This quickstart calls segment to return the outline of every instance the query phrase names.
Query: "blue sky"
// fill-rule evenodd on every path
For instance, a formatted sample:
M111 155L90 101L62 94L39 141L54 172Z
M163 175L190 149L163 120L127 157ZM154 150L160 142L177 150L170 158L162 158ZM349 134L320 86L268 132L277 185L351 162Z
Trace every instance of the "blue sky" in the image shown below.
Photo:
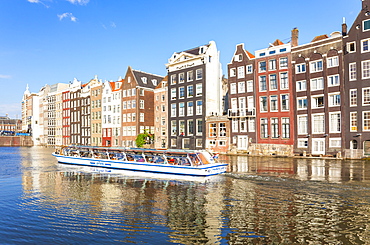
M0 0L0 116L8 113L11 118L21 117L20 101L28 83L31 92L37 92L44 84L67 83L75 78L87 82L96 75L102 80L117 80L120 76L124 76L128 66L147 72L162 75L166 73L165 65L172 53L188 49L215 41L221 53L223 72L227 75L226 67L234 52L236 44L245 43L245 48L252 53L256 50L265 48L278 38L284 42L290 41L290 32L295 26L300 30L299 44L309 43L315 36L341 30L342 18L345 17L349 28L361 8L361 0L284 0L280 1L272 0L259 1L251 0L189 0L185 1L167 0L148 1L142 0Z

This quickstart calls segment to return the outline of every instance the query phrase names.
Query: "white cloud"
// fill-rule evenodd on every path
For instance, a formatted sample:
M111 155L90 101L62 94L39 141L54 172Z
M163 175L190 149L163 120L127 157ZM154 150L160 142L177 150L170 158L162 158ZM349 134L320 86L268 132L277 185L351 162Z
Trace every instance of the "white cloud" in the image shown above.
M0 116L5 116L7 113L10 118L21 118L21 103L13 103L11 104L1 104L0 107Z
M111 22L111 26L112 28L116 28L116 24L113 22Z
M71 21L76 22L77 20L78 19L74 16L73 15L72 13L64 13L60 15L57 15L60 20L63 20L65 18L69 18Z
M12 77L10 75L6 75L0 74L0 79L9 79Z
M33 3L40 3L40 0L27 0L28 2Z
M89 3L90 0L66 0L69 2L73 4L85 5ZM36 1L38 0L34 0Z

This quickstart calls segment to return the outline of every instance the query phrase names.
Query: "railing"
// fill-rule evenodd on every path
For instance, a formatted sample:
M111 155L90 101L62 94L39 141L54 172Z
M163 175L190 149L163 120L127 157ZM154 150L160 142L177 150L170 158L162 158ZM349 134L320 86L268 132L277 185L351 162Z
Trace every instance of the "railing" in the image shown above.
M244 117L255 117L256 115L256 113L255 108L244 108L240 109L229 109L228 112L228 116L229 118Z

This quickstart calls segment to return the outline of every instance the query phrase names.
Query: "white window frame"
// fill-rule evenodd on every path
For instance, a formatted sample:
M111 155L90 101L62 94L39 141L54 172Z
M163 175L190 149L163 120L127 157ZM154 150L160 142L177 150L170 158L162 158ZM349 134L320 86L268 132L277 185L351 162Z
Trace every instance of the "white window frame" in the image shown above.
M323 113L315 113L317 114L312 114L312 134L324 134L325 132L325 114ZM315 118L318 117L320 117L320 125L317 124L316 126L315 122Z
M254 84L253 80L249 80L245 83L247 83L246 86L247 93L248 92L253 92L254 90Z
M299 63L301 64L296 64L295 67L295 72L296 74L305 73L306 71L306 63Z
M245 83L243 80L242 82L238 82L238 93L245 93Z
M230 83L230 94L236 94L237 92L237 84L235 83Z
M279 69L287 69L288 67L288 57L283 57L279 59Z
M324 94L319 94L321 95L315 95L311 96L311 108L314 109L320 108L324 108L325 104L325 98ZM323 102L322 106L319 106L318 102L318 98L323 98Z
M349 42L346 44L347 50L348 53L352 53L356 52L356 43L354 40L353 42ZM352 51L351 49L351 45L353 44L354 49Z
M370 131L370 111L363 111L362 114L362 126L363 126L362 130L365 131ZM365 114L368 114L368 119L365 120ZM367 121L366 125L365 127L365 123Z
M253 65L247 65L246 68L246 74L252 74L253 72Z
M328 96L328 101L329 107L333 107L342 105L341 104L341 101L340 92L337 92L333 93L329 93Z
M284 111L289 111L290 109L290 95L288 94L281 94L280 97L280 107L281 109L279 110ZM285 106L283 104L284 101L283 96L287 96L287 102Z
M324 89L324 78L322 77L317 77L319 78L314 78L310 80L310 85L311 91L315 91Z
M369 106L370 104L370 87L366 87L362 89L362 105L365 106ZM365 96L365 94L366 93L369 95Z
M339 111L335 112L330 112L329 115L329 132L332 133L340 133L341 131L341 126L342 122L341 117L341 112ZM338 119L339 119L339 123L338 124ZM339 118L337 116L339 115ZM333 117L334 115L335 117L335 118Z
M329 138L329 148L341 148L341 138Z
M354 107L358 105L357 104L358 96L357 89L350 89L349 93L349 97L350 107Z
M356 62L352 62L354 63L349 63L349 81L356 81L357 77L357 67Z
M365 53L370 52L370 38L366 39L362 39L361 42L361 53ZM366 46L366 50L364 50L365 46L364 44L365 42L367 43Z
M289 77L288 72L283 72L281 73L280 74L280 89L283 90L289 89Z
M339 58L338 56L334 56L332 57L328 57L327 60L327 68L330 68L339 66Z
M366 79L370 78L370 60L363 60L365 61L361 61L361 71L362 79ZM370 44L369 45L370 47Z
M308 131L308 115L306 114L302 115L298 115L297 118L298 134L299 135L307 135Z
M296 81L296 90L297 92L302 91L306 91L307 89L307 81L305 80L299 80L301 81Z
M238 71L237 76L238 79L243 78L245 78L245 75L244 66L239 66L237 69L237 73Z
M311 61L310 64L310 73L314 73L323 71L323 60L321 59L319 60ZM319 65L320 64L322 65Z
M271 95L270 98L270 112L277 112L279 110L279 106L278 95ZM272 107L275 105L275 108Z
M358 128L358 116L357 111L352 111L354 112L350 112L350 132L357 132Z
M236 74L236 68L231 68L229 69L230 73L230 77L236 77L237 72Z
M297 100L297 110L307 110L308 106L308 103L307 96L303 96L305 97L298 97ZM303 102L304 100L305 102L304 104ZM305 104L305 108L303 105Z
M308 148L308 139L306 138L298 138L297 141L297 148Z
M336 75L331 75L327 77L327 83L328 87L330 87L339 86L340 84L340 78L339 74L334 74Z

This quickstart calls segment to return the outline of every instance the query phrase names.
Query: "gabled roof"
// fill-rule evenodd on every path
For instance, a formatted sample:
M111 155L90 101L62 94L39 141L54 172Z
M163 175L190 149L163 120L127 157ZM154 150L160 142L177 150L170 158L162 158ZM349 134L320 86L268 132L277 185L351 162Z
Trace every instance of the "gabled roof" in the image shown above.
M162 76L152 74L136 70L132 69L132 72L139 87L145 87L153 89L162 81L164 77Z
M276 39L272 44L271 46L270 44L270 47L275 46L283 45L284 43L278 39Z
M162 79L161 83L160 81L156 87L156 89L163 88L168 86L167 81L168 83L168 76L167 75Z
M198 47L187 50L180 52L177 53L182 53L182 52L191 54L195 55L199 55L200 53L200 49L204 47L208 47L207 48L211 45L209 44L205 44L207 45L202 45Z
M328 38L328 35L324 34L325 35L320 35L315 37L311 42L314 42L322 40Z
M255 57L255 55L254 55L248 51L246 49L245 51L250 59L254 59Z

